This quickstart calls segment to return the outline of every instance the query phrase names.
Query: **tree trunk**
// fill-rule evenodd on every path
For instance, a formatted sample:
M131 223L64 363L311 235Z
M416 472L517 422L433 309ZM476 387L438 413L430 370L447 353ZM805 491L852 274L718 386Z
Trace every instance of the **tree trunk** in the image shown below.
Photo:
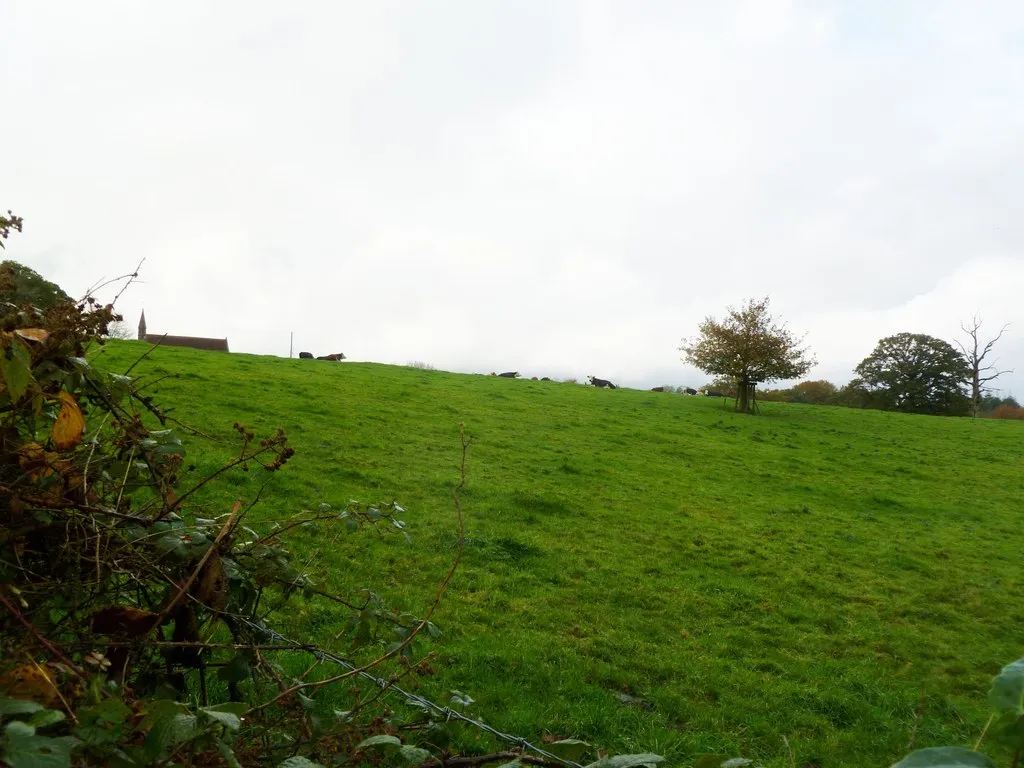
M737 385L736 410L742 413L753 413L756 407L755 394L756 382L739 381Z

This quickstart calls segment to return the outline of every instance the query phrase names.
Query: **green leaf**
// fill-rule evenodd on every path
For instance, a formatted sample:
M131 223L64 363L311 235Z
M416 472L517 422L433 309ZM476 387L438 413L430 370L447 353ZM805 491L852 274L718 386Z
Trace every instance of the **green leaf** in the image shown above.
M521 768L521 761L517 759L507 763L502 764L497 768Z
M588 765L587 768L634 768L638 766L652 767L664 761L664 757L658 755L646 753L641 754L619 755L611 757L606 757Z
M36 728L44 728L57 723L61 722L65 720L65 714L57 710L44 709L37 712L28 720L28 724Z
M80 721L102 721L115 724L122 723L132 712L122 700L115 698L109 698L82 710L78 714Z
M566 760L577 762L588 752L592 745L584 741L576 739L563 739L544 746L546 750L551 753Z
M78 711L79 725L75 730L75 734L87 744L101 744L113 742L120 740L123 734L122 724L132 712L120 699L110 698L102 701L97 704L82 709Z
M428 750L410 745L401 745L399 752L402 757L410 767L414 766L418 766L432 756Z
M1005 666L993 680L988 698L990 706L1000 715L1010 711L1019 716L1024 714L1024 658Z
M223 741L218 741L217 744L218 751L224 759L228 766L228 768L244 768L238 760L231 746Z
M956 747L938 747L918 750L908 755L894 765L890 768L996 768L995 763L987 756L982 753Z
M24 394L29 384L32 380L31 367L31 359L27 349L20 342L12 341L11 346L0 351L0 370L8 391L13 402L18 401Z
M5 728L3 743L3 761L11 768L69 768L72 750L80 742L72 737L51 738L37 735L34 727L19 721L11 721Z
M230 661L218 670L218 677L227 682L240 682L249 678L251 671L251 666L248 657L244 654L240 653L232 658Z
M0 697L0 716L5 716L34 713L45 708L42 705L34 701L4 697Z
M277 768L325 768L322 764L311 761L305 757L297 756L293 756L285 760L278 764Z
M220 724L232 730L238 730L241 726L241 714L249 709L244 703L230 702L229 703L203 708L200 710L209 717ZM241 712L236 711L241 708Z
M164 756L166 751L171 747L194 738L197 734L196 722L197 718L193 715L178 712L165 714L154 722L152 727L144 742L144 747L147 756L152 762Z
M377 735L366 739L357 745L356 749L361 750L373 747L381 747L385 748L392 747L401 747L401 741L397 737L389 735Z
M705 754L700 757L694 765L694 768L743 768L753 763L752 759L742 758L731 758L727 756L718 754Z

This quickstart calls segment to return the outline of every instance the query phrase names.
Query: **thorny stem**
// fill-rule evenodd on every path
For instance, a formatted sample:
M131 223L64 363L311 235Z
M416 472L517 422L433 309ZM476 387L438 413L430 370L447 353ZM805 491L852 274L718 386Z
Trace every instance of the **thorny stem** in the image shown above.
M77 675L85 680L89 678L73 661L68 658L48 640L40 634L33 624L27 620L18 608L9 599L5 593L6 589L0 589L0 601L19 622L28 629L37 641Z
M188 579L183 583L175 596L165 607L154 622L149 632L161 625L170 613L187 593L213 553L218 550L219 546L241 509L242 503L239 499L233 506L231 515L211 545L204 554Z

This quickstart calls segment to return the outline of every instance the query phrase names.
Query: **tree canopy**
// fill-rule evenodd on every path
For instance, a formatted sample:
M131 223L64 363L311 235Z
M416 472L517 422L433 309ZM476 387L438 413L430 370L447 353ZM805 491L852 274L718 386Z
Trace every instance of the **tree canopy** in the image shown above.
M970 401L963 391L970 374L970 369L961 353L945 341L923 334L900 333L880 340L871 355L863 360L856 368L857 378L850 385L867 391L869 399L867 404L884 409L920 413L956 415L967 413Z
M20 306L31 303L42 310L73 300L57 285L47 280L30 268L14 261L3 261L0 265L0 302L7 302Z
M782 324L778 324L769 313L769 297L761 299L750 299L739 309L729 307L727 317L720 321L708 316L699 327L699 333L694 339L685 340L679 350L685 353L683 360L709 374L726 377L735 382L737 387L737 409L746 412L752 409L755 384L801 377L815 364L814 358L801 346L803 339L794 335Z

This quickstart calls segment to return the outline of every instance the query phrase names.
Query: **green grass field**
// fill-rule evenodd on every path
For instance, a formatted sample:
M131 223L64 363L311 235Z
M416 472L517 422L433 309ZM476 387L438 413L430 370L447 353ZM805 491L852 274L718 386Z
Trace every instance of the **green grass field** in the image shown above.
M460 421L472 437L464 502L467 540L464 561L434 619L442 627L436 675L422 679L420 692L444 702L453 688L473 696L475 712L494 726L534 739L548 733L581 738L615 751L655 751L684 766L703 751L742 754L770 765L788 765L782 738L787 736L799 766L887 766L905 753L913 732L916 746L974 744L988 717L984 699L992 674L1024 653L1021 553L1024 548L1024 424L1003 421L954 419L770 403L757 418L732 414L720 400L426 371L410 368L158 349L133 371L147 381L175 373L147 390L183 421L225 442L186 438L196 479L232 453L231 426L236 420L260 432L283 427L298 454L267 486L258 515L278 519L323 502L398 500L405 508L412 545L399 536L301 537L298 550L319 557L312 567L319 582L342 593L370 587L399 607L422 613L454 555L458 537L450 490L458 479ZM327 641L343 615L315 601L291 611L287 631ZM236 495L251 501L267 473L234 474L202 498L203 513L227 511ZM97 358L105 368L121 372L148 347L139 342L110 343Z

